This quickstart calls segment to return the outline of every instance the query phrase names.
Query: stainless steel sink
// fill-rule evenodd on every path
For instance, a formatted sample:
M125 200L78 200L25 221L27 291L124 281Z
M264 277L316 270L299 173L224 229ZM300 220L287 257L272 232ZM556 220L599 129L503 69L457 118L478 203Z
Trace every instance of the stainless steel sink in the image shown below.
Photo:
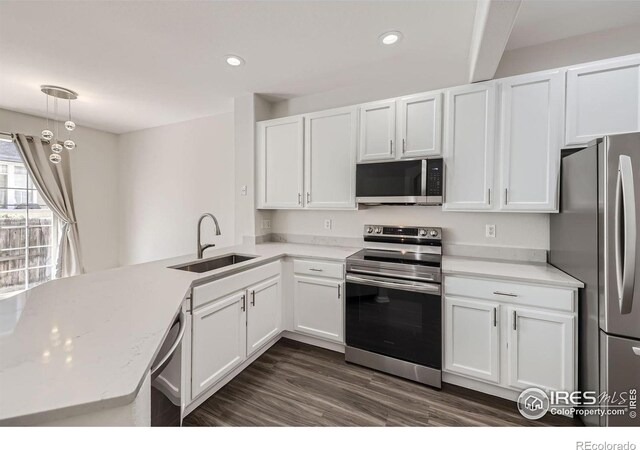
M198 273L202 273L247 261L256 258L256 256L252 256L236 254L229 254L200 261L196 261L181 265L171 266L170 268Z

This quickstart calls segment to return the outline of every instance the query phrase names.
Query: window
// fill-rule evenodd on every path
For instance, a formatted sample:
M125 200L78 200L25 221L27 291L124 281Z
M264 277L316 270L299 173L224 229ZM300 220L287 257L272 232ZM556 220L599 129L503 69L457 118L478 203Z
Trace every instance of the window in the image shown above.
M12 141L0 139L0 297L33 287L54 277L54 267L57 256L58 236L58 220L42 199L34 185L15 145Z

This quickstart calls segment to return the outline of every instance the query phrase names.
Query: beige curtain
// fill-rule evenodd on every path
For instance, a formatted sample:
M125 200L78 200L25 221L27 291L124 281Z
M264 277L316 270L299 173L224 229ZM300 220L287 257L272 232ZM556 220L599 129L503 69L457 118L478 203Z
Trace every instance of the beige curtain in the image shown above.
M47 204L63 223L61 231L58 258L56 269L56 278L71 276L84 273L81 256L80 244L74 204L70 168L70 159L66 154L60 164L53 164L49 161L50 149L50 143L34 137L17 134L17 143L20 152L34 183Z

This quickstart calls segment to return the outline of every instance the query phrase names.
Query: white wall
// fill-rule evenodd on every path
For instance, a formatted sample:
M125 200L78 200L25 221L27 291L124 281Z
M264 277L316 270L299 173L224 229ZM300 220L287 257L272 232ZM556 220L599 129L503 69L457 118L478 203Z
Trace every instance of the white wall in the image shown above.
M78 147L70 153L74 196L84 265L87 272L112 268L118 265L117 245L118 241L118 222L117 185L118 181L117 168L117 138L115 134L78 126L73 133L73 138ZM8 110L0 109L0 131L29 134L39 136L44 124L45 119Z
M591 33L554 41L548 43L511 50L504 53L494 78L498 78L536 71L561 67L636 53L640 53L640 25L635 25L627 27Z
M362 237L364 224L406 225L423 225L443 228L443 239L450 244L486 245L538 249L549 249L549 214L481 213L443 212L440 207L402 206L375 206L352 211L274 211L272 222L273 231L279 233L357 238ZM496 238L485 238L485 227L488 223L496 225ZM324 219L332 219L332 230L324 230Z
M196 254L196 227L198 219L203 212L211 212L217 217L222 231L222 236L213 236L214 225L209 218L203 225L203 242L214 243L218 246L232 245L234 241L234 121L233 112L119 135L118 149L120 181L119 185L120 213L120 263L124 265L188 254Z

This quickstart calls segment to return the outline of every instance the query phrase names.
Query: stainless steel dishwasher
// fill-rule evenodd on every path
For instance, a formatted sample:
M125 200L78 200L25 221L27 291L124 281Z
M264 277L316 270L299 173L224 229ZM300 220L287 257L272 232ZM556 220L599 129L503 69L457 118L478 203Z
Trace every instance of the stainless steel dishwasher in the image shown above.
M186 317L182 307L165 339L151 369L151 426L182 426L182 342L186 328Z

